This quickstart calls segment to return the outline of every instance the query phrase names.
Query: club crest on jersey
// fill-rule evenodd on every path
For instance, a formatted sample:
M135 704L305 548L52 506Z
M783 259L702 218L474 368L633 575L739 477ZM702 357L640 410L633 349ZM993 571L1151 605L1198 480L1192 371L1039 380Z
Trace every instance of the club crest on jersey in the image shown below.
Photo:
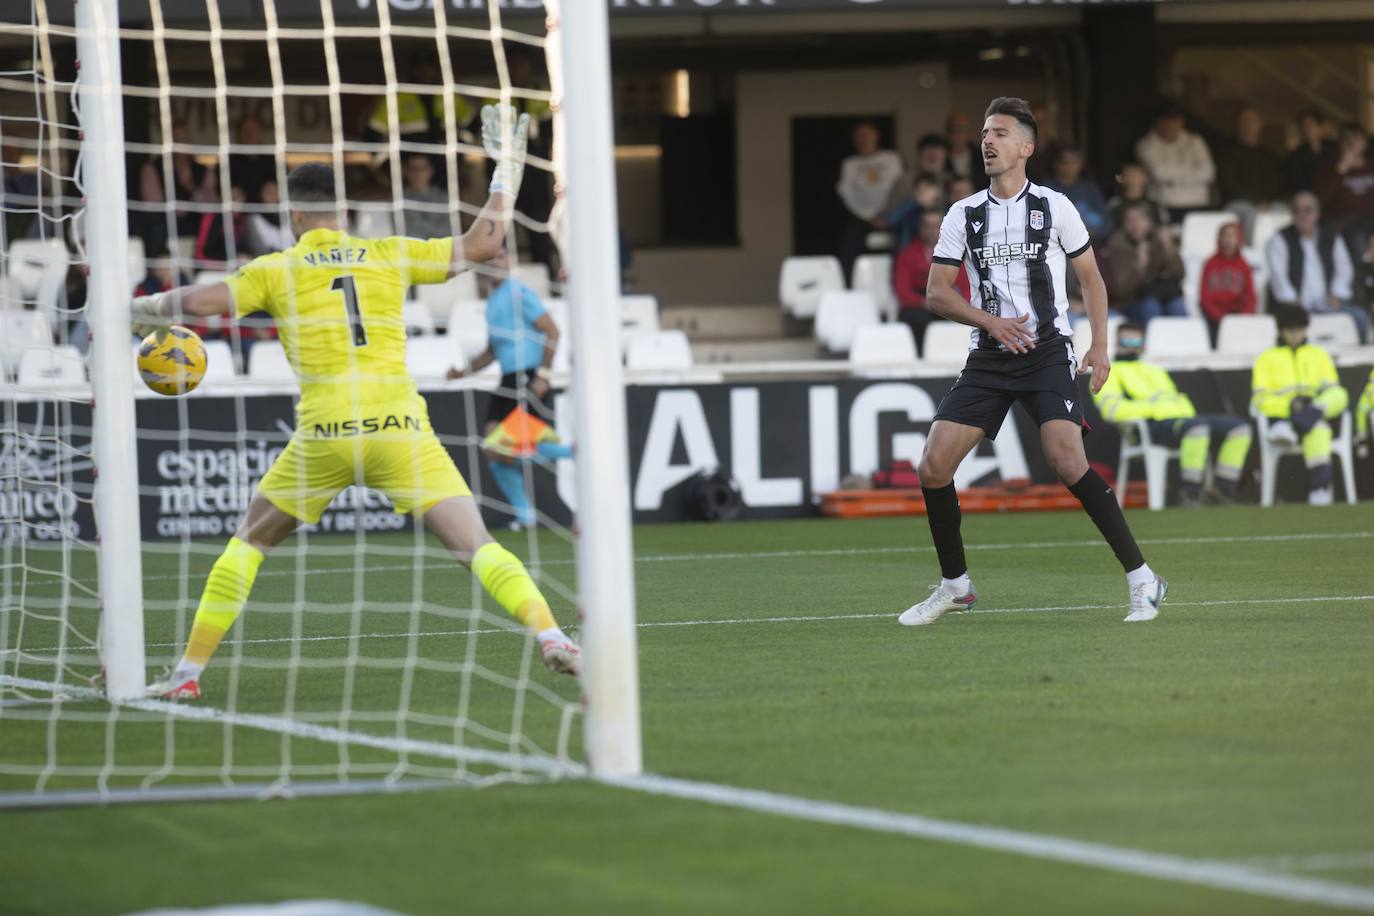
M1042 230L1044 227L1044 215L1042 211L1034 209L1029 211L1029 225L1034 230Z

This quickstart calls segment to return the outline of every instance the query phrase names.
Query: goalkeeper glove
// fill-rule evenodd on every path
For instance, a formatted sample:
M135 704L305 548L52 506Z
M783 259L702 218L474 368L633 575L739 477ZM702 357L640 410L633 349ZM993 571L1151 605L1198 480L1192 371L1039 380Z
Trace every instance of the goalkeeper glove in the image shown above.
M175 302L167 292L159 292L145 296L135 297L131 304L131 328L138 337L142 338L157 331L165 331L173 322L173 313L175 309Z
M481 135L485 152L497 163L488 189L490 194L503 193L516 197L522 180L525 163L529 118L528 113L518 114L512 105L484 105L481 111Z

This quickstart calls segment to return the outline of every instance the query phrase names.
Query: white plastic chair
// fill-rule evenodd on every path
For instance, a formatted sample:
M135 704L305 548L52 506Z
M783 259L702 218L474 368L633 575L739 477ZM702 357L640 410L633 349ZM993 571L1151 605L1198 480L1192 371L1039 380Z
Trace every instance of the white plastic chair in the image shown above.
M1150 320L1145 328L1144 359L1197 357L1211 354L1209 331L1204 320L1200 318L1163 316Z
M867 377L897 377L907 375L917 368L919 362L913 334L905 323L866 324L855 329L849 355L851 363L857 374Z
M350 234L365 239L377 239L389 237L395 234L392 204L382 205L358 205Z
M142 282L147 273L145 246L142 238L132 235L127 238L128 248L128 280L132 291Z
M485 301L478 299L470 299L454 302L449 310L446 321L448 337L454 340L455 345L466 360L470 360L485 350L488 344L488 327L485 314Z
M229 343L223 340L204 341L206 353L206 373L196 392L202 392L209 388L214 388L226 383L233 383L237 376L233 351ZM256 348L263 345L267 341L256 341L250 351L250 355L256 354Z
M877 304L871 294L865 291L838 290L822 293L815 319L815 336L824 348L835 353L848 353L856 329L863 325L880 323L880 317Z
M1289 226L1292 221L1291 213L1286 210L1270 211L1261 212L1257 214L1253 223L1250 242L1250 246L1262 252L1270 239L1276 234Z
M844 289L843 274L839 260L832 256L788 257L782 263L779 282L779 299L784 310L795 317L804 319L816 316L821 296L824 292Z
M1249 356L1256 356L1273 346L1277 338L1277 324L1273 316L1266 314L1229 314L1224 317L1219 326L1217 344L1217 352L1221 354L1231 354Z
M1091 323L1087 320L1080 320L1074 327L1072 342L1075 354L1080 362L1092 344L1092 336ZM1119 327L1125 320L1120 317L1108 317L1106 326L1108 359L1112 359L1116 356L1117 342L1117 332Z
M25 352L31 349L50 349L53 345L53 336L47 319L43 312L25 309L8 309L0 311L0 375L11 374L17 371Z
M1138 457L1144 460L1148 493L1148 505L1151 510L1162 510L1165 506L1168 461L1180 457L1180 449L1153 442L1147 422L1143 420L1137 420L1117 425L1121 434L1121 442L1116 485L1116 493L1119 505L1124 505L1131 461Z
M5 274L0 274L0 310L12 309L17 310L23 309L25 298L21 284L15 279Z
M401 318L408 336L425 336L435 334L436 329L433 315L426 307L417 302L405 302L402 307Z
M296 377L280 342L276 340L262 340L254 343L249 352L248 378L257 382L273 383L295 381Z
M1345 313L1335 312L1331 313L1311 313L1308 331L1309 341L1330 350L1358 348L1360 345L1358 329L1353 317Z
M554 373L563 373L570 372L572 367L569 305L566 299L550 298L544 301L546 312L559 330L560 334L551 369Z
M455 303L480 299L476 273L467 269L442 284L430 284L420 285L415 288L417 301L429 311L436 327L445 327Z
M545 264L538 262L518 263L513 266L512 275L522 283L534 291L541 300L548 300L551 296L551 282L548 268Z
M889 255L868 254L860 256L855 261L851 286L853 290L869 292L874 298L884 321L894 321L898 310L898 304L892 282L893 258Z
M660 329L658 300L653 295L622 295L620 299L621 327L621 346L622 352L626 349L630 338L637 333L656 331Z
M1195 211L1185 215L1182 224L1182 231L1180 243L1180 253L1186 259L1189 254L1200 255L1205 259L1216 252L1218 232L1223 225L1241 221L1230 211Z
M938 320L930 323L925 329L922 351L922 358L925 365L957 368L962 368L968 359L972 328L953 321Z
M692 368L693 360L689 340L683 331L675 329L637 334L630 340L626 355L626 367L631 370L682 370Z
M63 345L39 349L27 349L19 362L17 383L20 388L52 388L80 386L86 382L84 359L74 346Z
M461 368L467 366L469 362L459 349L457 340L451 336L428 336L407 340L406 357L407 370L412 377L419 379L445 379L449 368Z
M1194 253L1183 253L1182 258L1185 270L1183 279L1181 283L1185 304L1189 315L1195 317L1202 317L1200 304L1202 277L1207 256Z
M65 284L70 261L68 249L60 239L16 239L9 244L6 260L6 268L9 275L19 283L24 298L44 314L52 326L60 325L59 303Z
M1278 466L1281 458L1290 455L1303 456L1301 441L1291 444L1270 442L1270 426L1275 421L1265 416L1252 405L1251 415L1257 426L1257 440L1260 462L1261 484L1261 506L1268 507L1275 504ZM1342 413L1332 441L1332 460L1340 461L1347 502L1353 506L1356 502L1356 497L1353 449L1353 426L1352 413L1348 410Z

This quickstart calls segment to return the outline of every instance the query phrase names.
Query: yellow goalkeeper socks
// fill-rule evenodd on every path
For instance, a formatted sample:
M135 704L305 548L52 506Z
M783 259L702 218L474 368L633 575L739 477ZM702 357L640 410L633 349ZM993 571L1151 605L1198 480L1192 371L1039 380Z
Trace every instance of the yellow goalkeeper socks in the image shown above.
M492 542L478 549L472 558L471 569L488 593L513 617L537 634L557 628L557 624L546 601L518 557L499 544Z
M177 668L179 672L192 671L197 673L204 668L245 604L264 556L257 548L237 538L231 539L209 574L194 620L184 656Z

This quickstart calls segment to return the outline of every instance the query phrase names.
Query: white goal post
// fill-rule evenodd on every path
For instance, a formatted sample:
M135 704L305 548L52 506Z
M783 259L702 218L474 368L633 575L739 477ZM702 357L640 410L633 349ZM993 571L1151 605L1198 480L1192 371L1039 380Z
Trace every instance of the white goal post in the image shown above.
M504 21L508 3L492 0L478 17L439 2L400 17L384 0L364 25L332 0L318 0L315 20L279 21L283 0L263 0L264 22L224 22L218 0L205 0L205 23L190 23L170 0L150 0L151 20L121 23L118 0L22 0L28 20L5 13L36 49L25 70L1 66L0 131L38 161L38 208L66 182L80 191L34 223L88 275L84 306L26 291L21 311L55 314L47 342L28 341L29 350L82 351L88 381L68 387L29 386L0 358L0 496L18 507L37 490L31 466L36 441L53 453L84 521L34 537L26 519L0 517L0 806L332 794L575 777L618 779L642 773L629 463L620 339L620 280L607 3L546 1L544 17ZM202 706L145 698L145 688L184 643L207 570L230 533L228 509L240 511L266 460L291 432L261 402L281 402L285 383L256 380L230 337L238 374L208 394L224 406L206 420L196 395L166 402L143 391L131 358L130 293L143 279L131 265L131 214L165 223L172 277L183 268L186 216L228 235L240 214L287 217L287 204L230 201L231 156L271 153L275 185L295 162L318 159L334 164L341 213L374 219L402 234L413 201L402 194L402 158L444 159L452 235L473 212L483 149L453 114L459 100L540 103L550 114L553 147L527 164L551 189L551 213L518 212L507 243L545 234L557 260L548 314L566 316L572 359L553 376L567 384L555 406L575 440L574 526L537 505L541 528L506 537L583 649L580 682L544 683L532 635L497 613L473 583L470 600L449 584L451 555L426 543L423 525L369 533L371 491L345 490L335 508L346 525L308 527L264 561L265 598L252 597L212 666L221 682ZM482 479L480 407L492 384L465 382L442 390L466 428L436 428L485 510L512 510ZM446 101L441 131L418 142L399 131L405 93ZM367 86L339 67L339 46L351 41L382 44L384 84ZM256 142L231 136L230 106L237 96L271 112L270 137ZM226 74L229 45L262 45L270 64L251 85ZM360 139L346 130L344 96L384 110L390 122L378 135ZM549 83L516 85L505 54L510 46L543 54ZM173 167L190 163L220 181L218 198L181 197ZM420 86L392 43L439 49L439 75ZM344 170L366 161L389 191L381 198L349 198ZM320 58L320 71L291 84L280 45L289 40ZM173 113L179 98L211 109L198 137L184 137ZM456 73L449 46L488 47L493 68ZM324 128L303 139L288 119L311 103L327 111ZM121 46L143 47L146 85L122 72ZM202 72L185 86L171 61L201 47ZM131 174L140 156L166 197L128 196L146 176ZM189 504L209 488L224 506L219 518L197 518ZM550 464L525 463L526 489L548 492ZM149 505L161 498L167 529L150 542ZM142 105L148 121L126 139L125 110ZM226 265L211 270L233 270L236 241L226 237ZM76 70L62 54L48 45L75 46ZM409 596L374 595L395 580ZM150 464L175 481L150 480ZM94 471L71 470L73 454ZM139 426L151 411L163 426Z

